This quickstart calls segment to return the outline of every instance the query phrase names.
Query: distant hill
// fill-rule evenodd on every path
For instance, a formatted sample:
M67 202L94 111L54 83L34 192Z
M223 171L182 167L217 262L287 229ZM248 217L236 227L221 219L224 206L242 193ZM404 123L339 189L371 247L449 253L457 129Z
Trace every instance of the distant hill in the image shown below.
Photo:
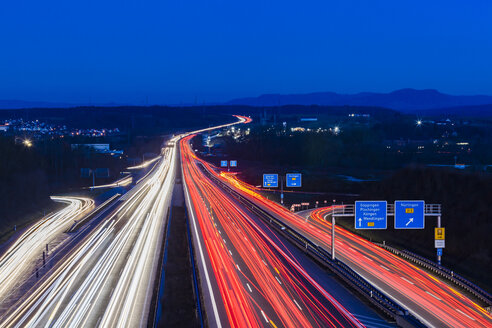
M376 93L366 92L354 94L340 94L332 92L323 92L303 94L292 94L288 95L274 94L267 94L256 97L242 98L234 99L226 103L230 105L271 106L296 105L316 105L339 106L349 105L350 106L368 106L389 108L404 112L420 112L425 110L446 108L485 105L492 104L492 96L479 95L473 96L459 96L444 94L436 90L429 89L425 90L407 89L402 89L387 93Z

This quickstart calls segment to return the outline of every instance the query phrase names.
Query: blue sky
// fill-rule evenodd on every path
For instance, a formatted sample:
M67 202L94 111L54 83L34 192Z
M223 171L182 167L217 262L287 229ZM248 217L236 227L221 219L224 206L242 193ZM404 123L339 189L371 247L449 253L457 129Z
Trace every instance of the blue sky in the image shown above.
M0 3L0 99L14 99L71 102L110 102L143 104L147 100L152 104L170 104L225 101L231 98L269 93L299 93L321 91L348 93L363 91L386 92L405 87L434 89L453 94L492 94L492 2L488 0L449 1L341 0L336 1L238 0L113 1L17 0Z

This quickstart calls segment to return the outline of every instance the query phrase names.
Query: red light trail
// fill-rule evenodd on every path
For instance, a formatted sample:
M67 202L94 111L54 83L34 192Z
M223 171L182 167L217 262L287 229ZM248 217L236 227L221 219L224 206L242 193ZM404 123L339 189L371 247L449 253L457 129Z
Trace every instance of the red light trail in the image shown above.
M235 327L281 326L286 327L363 327L360 323L313 279L285 250L255 223L248 215L245 210L205 175L199 165L210 166L196 157L189 145L190 135L180 142L184 179L192 203L194 216L198 222L207 254L229 325Z

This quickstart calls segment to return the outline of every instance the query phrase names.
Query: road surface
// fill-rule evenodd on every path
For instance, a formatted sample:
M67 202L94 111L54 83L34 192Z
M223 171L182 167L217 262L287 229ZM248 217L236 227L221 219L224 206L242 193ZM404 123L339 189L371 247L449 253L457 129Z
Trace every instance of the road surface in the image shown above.
M357 319L315 281L301 265L280 245L267 234L251 219L246 211L226 193L206 177L200 166L205 163L198 160L189 144L190 136L181 140L181 151L186 200L191 216L191 228L197 251L207 314L211 326L226 327L364 327Z
M406 308L421 321L429 327L461 327L465 328L476 327L492 327L492 316L482 307L466 296L444 282L440 278L425 271L370 242L337 226L336 231L336 250L337 258L343 261L359 274L395 301ZM323 219L325 215L331 214L332 207L317 210L308 220L293 213L278 204L267 199L255 191L255 187L238 180L234 175L223 172L219 173L211 168L211 171L261 208L280 219L294 229L315 243L330 251L331 245L331 223Z

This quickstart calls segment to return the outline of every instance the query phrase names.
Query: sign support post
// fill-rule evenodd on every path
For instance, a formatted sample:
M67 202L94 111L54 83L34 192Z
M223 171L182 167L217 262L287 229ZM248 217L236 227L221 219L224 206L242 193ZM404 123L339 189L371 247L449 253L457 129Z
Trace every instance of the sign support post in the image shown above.
M283 190L284 186L283 184L284 180L283 182L283 176L280 177L281 181L281 205L284 205L284 194Z
M441 228L441 217L439 214L437 217L437 227L440 228ZM437 255L437 262L440 267L441 264L441 256L439 252Z
M335 258L335 215L333 212L332 217L332 232L331 241L332 243L331 252L332 259L334 262Z

